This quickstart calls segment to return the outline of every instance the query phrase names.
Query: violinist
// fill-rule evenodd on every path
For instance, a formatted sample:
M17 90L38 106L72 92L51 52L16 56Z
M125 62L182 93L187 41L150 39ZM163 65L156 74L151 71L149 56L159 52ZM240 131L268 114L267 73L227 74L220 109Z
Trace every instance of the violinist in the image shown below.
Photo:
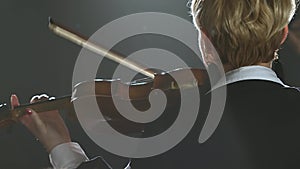
M131 164L132 168L157 168L170 169L193 168L233 169L237 168L274 169L299 168L300 148L300 138L299 134L300 126L300 111L298 104L300 97L299 90L283 83L272 69L272 62L278 58L278 51L287 38L288 32L288 25L295 13L298 1L292 0L257 0L253 1L247 0L193 0L191 8L194 22L199 31L200 37L207 36L217 51L222 62L226 73L226 85L213 86L212 90L218 90L227 86L227 99L224 113L218 127L210 139L203 143L186 149L175 147L176 150L168 152L150 160L145 159L137 160ZM47 113L36 114L34 110L28 110L28 115L20 120L40 140L50 154L51 162L55 168L111 168L101 157L90 162L78 144L70 142L70 137L62 121L58 120L53 121L46 117ZM200 50L207 65L213 64L209 57L211 52L204 48L206 41L199 39ZM14 95L12 99L12 105L19 105ZM55 153L65 151L69 156ZM53 119L60 119L59 115L53 115ZM198 154L192 151L198 150ZM48 137L52 139L43 139Z
M220 147L214 152L207 155L207 159L216 159L216 163L209 164L206 168L253 168L257 169L264 168L280 169L289 168L299 168L300 140L299 130L300 128L300 110L298 104L300 98L300 94L297 88L288 86L280 80L272 69L272 62L282 56L278 56L278 52L281 46L286 40L289 30L288 25L294 16L299 0L257 0L253 1L247 0L193 0L192 11L195 25L199 30L199 34L205 34L210 40L218 53L223 64L226 75L227 99L224 113L220 123L213 136L206 142L212 147ZM205 56L210 52L203 48L201 43L200 48L204 57L204 61L208 60ZM216 86L212 89L217 90L226 86Z

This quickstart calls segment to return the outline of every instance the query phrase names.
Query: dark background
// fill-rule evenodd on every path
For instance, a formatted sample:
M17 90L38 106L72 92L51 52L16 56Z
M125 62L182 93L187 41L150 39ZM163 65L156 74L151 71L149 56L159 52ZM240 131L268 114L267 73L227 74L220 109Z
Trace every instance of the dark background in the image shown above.
M175 15L191 21L191 18L188 12L187 0L73 0L30 0L26 1L16 0L1 0L0 7L0 14L1 26L0 30L1 62L0 70L1 74L0 97L0 102L9 102L9 96L14 93L18 95L22 103L27 103L30 98L34 95L42 93L46 93L53 96L59 96L71 94L72 73L76 59L81 49L80 47L58 37L48 30L47 25L47 17L51 16L65 25L84 35L89 36L106 24L113 20L126 15L139 12L162 12ZM20 123L11 128L5 129L0 129L0 168L10 169L17 168L25 168L36 169L49 167L48 156L44 149L26 129ZM175 51L175 53L179 53L181 57L188 60L189 55L187 49L181 48L179 43L164 37L150 36L133 38L120 45L121 53L126 53L146 47L157 47ZM300 77L298 72L300 71L300 55L296 52L297 46L290 41L288 41L280 52L280 57L282 61L287 83L294 86L300 86ZM89 156L93 157L97 155L102 155L116 167L120 169L123 164L121 159L103 150L92 142L83 132L79 124L66 118L67 123L74 141L78 141L86 150ZM109 74L112 63L103 66ZM294 28L293 31L298 32L299 29Z

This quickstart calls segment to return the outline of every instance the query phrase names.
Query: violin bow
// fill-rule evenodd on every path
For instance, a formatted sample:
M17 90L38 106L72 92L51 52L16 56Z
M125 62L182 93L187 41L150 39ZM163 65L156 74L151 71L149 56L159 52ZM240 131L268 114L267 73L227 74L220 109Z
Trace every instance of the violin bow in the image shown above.
M149 70L147 70L140 64L137 63L124 58L124 57L112 51L106 49L89 41L88 40L88 39L83 37L56 23L55 23L51 17L49 17L49 22L48 26L51 31L57 35L74 43L97 54L101 55L120 64L138 72L144 75L153 79L155 78L155 73Z

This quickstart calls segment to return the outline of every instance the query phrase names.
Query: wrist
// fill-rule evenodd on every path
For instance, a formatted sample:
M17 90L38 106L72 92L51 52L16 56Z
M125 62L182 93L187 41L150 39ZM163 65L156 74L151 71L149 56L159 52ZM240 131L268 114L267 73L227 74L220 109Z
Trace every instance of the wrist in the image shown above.
M64 143L56 146L50 151L49 156L50 161L54 169L69 168L76 168L83 162L89 160L85 153L82 149L79 144L72 142L67 142L69 143Z
M47 152L49 153L56 147L60 145L67 144L71 143L71 139L69 138L67 138L63 139L62 137L62 139L54 141L50 141L48 140L44 143L46 144L42 143L44 146Z

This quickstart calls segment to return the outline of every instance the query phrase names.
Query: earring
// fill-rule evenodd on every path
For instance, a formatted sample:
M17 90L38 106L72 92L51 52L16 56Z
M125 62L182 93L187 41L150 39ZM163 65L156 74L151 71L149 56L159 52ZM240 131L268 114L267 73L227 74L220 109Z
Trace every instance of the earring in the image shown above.
M272 60L278 60L279 58L279 54L278 53L279 49L278 49L274 51L274 59Z
M277 74L278 78L282 80L283 82L284 80L284 74L282 64L279 59L279 55L278 53L279 49L275 50L274 54L274 58L272 63L272 67L273 71Z

